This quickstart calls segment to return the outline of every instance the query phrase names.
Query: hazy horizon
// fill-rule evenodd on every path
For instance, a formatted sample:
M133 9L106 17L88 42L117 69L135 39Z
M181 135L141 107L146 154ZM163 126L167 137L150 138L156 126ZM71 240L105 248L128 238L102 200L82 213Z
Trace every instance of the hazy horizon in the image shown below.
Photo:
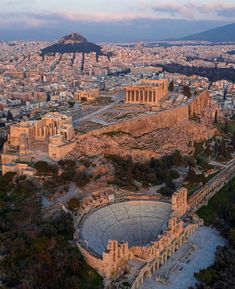
M144 41L148 42L155 41L162 41L164 40L184 37L196 33L202 32L214 28L231 23L219 22L220 23L209 21L197 22L182 20L162 20L151 22L146 22L138 20L128 25L128 30L124 29L125 25L123 24L115 24L113 23L108 25L96 24L85 24L81 23L80 25L67 25L57 29L41 29L37 28L16 30L8 29L3 31L0 27L0 40L5 41L31 41L29 40L36 41L54 41L67 34L76 32L82 35L91 41L98 42L116 43L125 42L129 43L133 42ZM146 29L145 25L149 25ZM185 31L182 31L183 27Z
M131 0L127 2L123 0L110 4L109 0L80 0L79 3L75 0L71 0L68 2L64 0L52 0L48 1L44 0L2 0L0 16L0 40L47 40L52 41L72 32L77 32L83 35L91 41L98 42L127 42L164 40L170 38L179 38L220 26L235 22L235 0L222 2L205 0L202 4L192 0L181 0L176 3L172 0L160 1L156 3L152 0Z

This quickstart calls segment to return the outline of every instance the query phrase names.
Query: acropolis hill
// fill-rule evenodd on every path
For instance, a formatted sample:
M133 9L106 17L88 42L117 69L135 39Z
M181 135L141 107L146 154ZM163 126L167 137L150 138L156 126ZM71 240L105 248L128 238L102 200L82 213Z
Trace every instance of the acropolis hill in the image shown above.
M216 129L214 125L215 115L219 115L219 111L217 105L211 101L207 90L189 99L180 105L167 110L157 111L149 115L145 115L106 126L100 129L91 131L85 134L77 136L77 141L76 145L69 155L74 157L84 155L111 154L115 153L121 156L126 156L130 155L136 159L142 160L154 157L159 157L165 154L169 154L177 149L185 155L192 153L193 143L209 139L216 133Z
M195 148L195 142L207 141L215 136L218 131L215 124L221 116L219 108L211 99L207 88L198 90L194 88L194 94L188 86L188 95L180 93L184 90L171 91L167 79L143 79L132 85L127 85L123 91L116 95L115 101L106 103L96 111L90 109L96 101L107 101L106 97L102 98L98 89L76 91L73 104L88 110L79 119L57 112L47 113L38 120L22 121L11 126L7 140L4 145L2 156L2 174L10 172L25 176L48 186L43 202L46 211L50 214L55 208L62 207L65 212L73 216L74 240L85 261L103 278L104 289L138 289L152 276L167 263L167 261L187 243L186 255L190 255L197 247L188 241L204 223L195 212L205 203L234 176L234 160L231 161L216 175L204 184L201 180L209 170L207 166L200 176L199 186L193 191L184 186L189 173L188 165ZM123 178L118 179L114 155L125 164L126 158L133 167L123 165ZM90 116L101 121L100 128L92 127L85 131ZM52 172L40 170L40 163L56 169ZM175 153L182 160L176 165L170 158ZM120 186L130 177L131 182L125 187ZM159 173L165 174L168 178L163 178ZM173 94L175 101L169 102ZM204 169L198 165L197 169ZM171 164L167 168L166 163ZM160 276L160 280L166 280ZM71 194L75 197L70 199Z
M54 160L60 160L67 156L75 158L84 155L91 156L117 153L120 157L129 155L140 160L156 157L171 153L177 149L185 155L192 153L193 145L195 141L197 142L211 138L216 132L214 125L215 116L218 116L218 108L216 104L211 101L207 89L197 95L193 96L185 102L170 109L153 111L151 114L147 114L127 120L117 122L99 129L92 130L84 134L75 136L72 126L72 118L55 113L48 113L39 121L22 122L11 127L8 139L4 146L2 157L2 167L3 173L10 171L14 171L21 173L33 174L33 169L30 168L30 163L48 157ZM167 81L160 80L156 81L142 82L141 86L126 87L126 104L132 101L136 104L150 101L150 105L157 106L166 99L168 90ZM134 94L135 88L141 94ZM141 89L145 90L142 94ZM151 102L155 99L154 103Z

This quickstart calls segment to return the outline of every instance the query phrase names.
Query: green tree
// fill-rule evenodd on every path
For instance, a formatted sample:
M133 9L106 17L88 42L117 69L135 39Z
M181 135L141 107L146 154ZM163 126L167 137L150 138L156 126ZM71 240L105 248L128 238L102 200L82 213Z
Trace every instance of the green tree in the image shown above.
M211 282L213 277L209 270L201 270L200 272L195 274L195 277L203 283L208 284Z
M192 95L191 90L189 86L185 85L183 88L183 94L188 98L190 98Z
M174 81L172 79L169 85L169 89L170 91L174 91Z
M231 228L228 234L228 238L234 247L235 245L235 228Z
M45 161L39 161L37 162L36 162L34 166L38 173L43 174L49 173L48 172L48 163Z
M80 201L76 198L71 198L68 203L68 209L72 211L75 211L79 209L80 205Z

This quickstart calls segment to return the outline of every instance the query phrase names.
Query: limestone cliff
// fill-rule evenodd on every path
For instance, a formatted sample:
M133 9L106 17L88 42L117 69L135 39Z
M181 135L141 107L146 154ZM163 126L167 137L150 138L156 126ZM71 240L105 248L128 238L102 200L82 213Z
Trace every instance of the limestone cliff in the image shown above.
M90 132L77 138L77 143L74 149L69 156L75 157L83 155L116 154L122 156L131 155L134 159L139 160L147 159L153 157L161 157L162 155L169 154L178 149L184 156L192 152L193 143L209 139L214 136L217 130L214 125L215 115L218 110L217 105L210 100L208 92L204 92L187 103L179 107L153 115L117 124Z

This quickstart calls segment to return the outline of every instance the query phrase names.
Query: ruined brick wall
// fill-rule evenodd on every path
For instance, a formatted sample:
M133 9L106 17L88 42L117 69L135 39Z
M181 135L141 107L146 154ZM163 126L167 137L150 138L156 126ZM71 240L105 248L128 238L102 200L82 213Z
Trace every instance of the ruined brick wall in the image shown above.
M57 145L49 143L48 148L49 158L50 156L53 160L57 160L58 161L62 159L73 149L76 144L76 142L70 142L70 143L59 145Z
M10 130L9 139L9 143L13 146L19 146L21 143L21 136L23 135L27 136L27 138L29 142L33 140L34 140L34 131L33 126L27 123L24 124L26 125L21 127L17 125L11 126Z
M99 274L105 278L110 279L115 278L120 274L121 274L125 267L128 260L132 259L132 254L128 247L128 244L126 243L121 244L114 240L110 240L107 246L107 249L103 254L102 258L91 254L88 250L84 249L78 242L77 244L87 263L96 270Z
M188 192L186 188L180 188L179 190L175 192L172 196L172 209L175 213L177 217L181 217L186 213L188 205L187 204L187 196Z
M77 242L77 247L78 245L80 251L84 257L87 263L94 269L102 276L105 277L107 273L106 272L106 265L103 260L103 259L100 258L95 256L90 253L85 249L78 243Z
M16 168L16 162L18 158L18 156L17 155L3 154L1 156L2 172L3 175L8 172L15 172ZM12 165L9 165L10 164Z

